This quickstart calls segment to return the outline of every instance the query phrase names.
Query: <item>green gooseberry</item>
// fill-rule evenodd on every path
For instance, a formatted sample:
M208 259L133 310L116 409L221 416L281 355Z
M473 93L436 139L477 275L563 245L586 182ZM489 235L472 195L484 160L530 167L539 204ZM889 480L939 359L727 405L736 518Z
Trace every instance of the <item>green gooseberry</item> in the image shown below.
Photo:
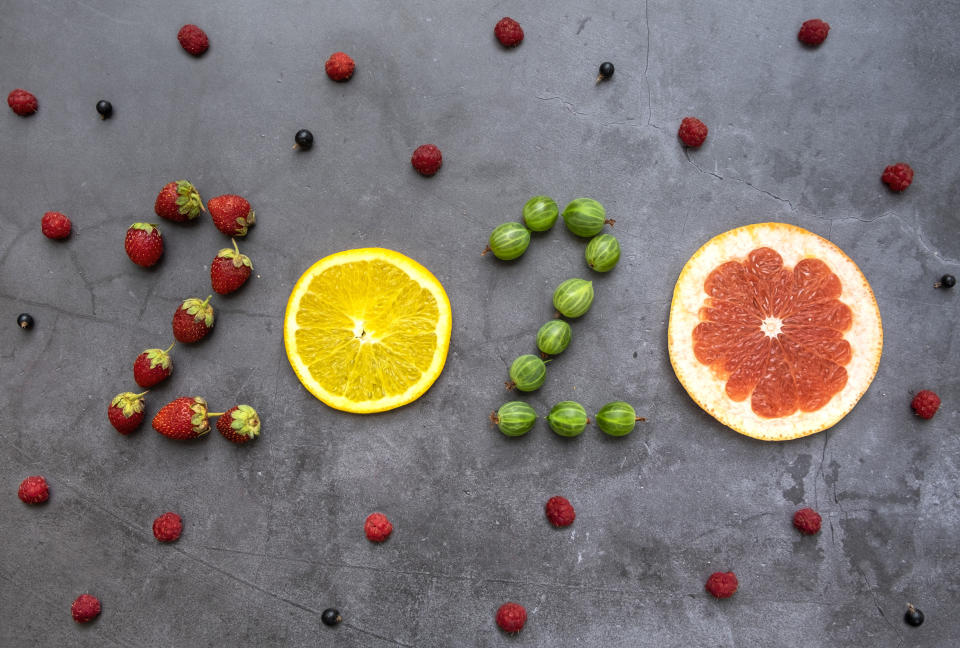
M586 260L589 267L598 272L607 272L613 269L619 261L621 251L619 242L613 235L607 234L601 234L591 239L586 248L585 255Z
M520 223L508 222L495 227L489 238L488 245L484 252L491 251L499 260L512 260L521 256L526 250L530 242L530 231Z
M552 198L542 195L531 197L526 203L523 208L523 221L530 230L537 231L546 231L552 228L558 217L559 213L559 209L556 203Z
M554 406L546 418L552 430L558 435L568 437L574 437L582 433L590 421L583 406L573 401L561 401Z
M544 324L538 331L536 338L537 346L542 353L548 355L556 355L563 352L570 343L572 334L570 325L565 321L558 319L553 319Z
M510 401L501 406L498 411L491 414L491 421L498 426L500 431L506 436L515 437L524 435L532 428L538 417L533 407L523 401Z
M637 417L634 408L628 403L621 401L614 401L603 406L597 414L596 421L601 430L608 435L617 437L626 435L633 431L637 421L646 421L644 417Z
M568 203L563 212L563 218L566 225L571 232L578 236L585 237L592 237L599 233L607 223L612 225L616 221L606 219L604 207L596 200L589 198L578 198Z
M509 372L510 380L512 384L508 383L508 387L516 387L518 390L526 392L534 391L540 388L544 384L546 373L546 365L542 359L534 355L528 354L520 356L514 360L510 367Z
M593 282L577 278L564 280L556 289L553 296L553 304L556 310L562 315L569 318L576 318L585 314L589 309L594 298Z

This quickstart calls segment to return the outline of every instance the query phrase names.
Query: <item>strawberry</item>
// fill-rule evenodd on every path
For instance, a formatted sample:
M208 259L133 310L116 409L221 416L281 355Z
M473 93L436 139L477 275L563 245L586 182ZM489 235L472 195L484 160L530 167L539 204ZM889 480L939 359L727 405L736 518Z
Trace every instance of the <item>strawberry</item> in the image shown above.
M155 203L155 213L159 216L177 222L185 222L195 218L205 209L199 194L193 185L185 180L179 180L165 185L157 196Z
M159 433L172 439L183 440L196 438L206 435L210 430L206 400L200 397L180 397L169 403L159 410L152 421L153 428Z
M168 352L173 348L173 343L165 350L154 348L146 350L136 357L133 367L135 381L140 387L149 388L154 386L169 377L172 372L172 362Z
M211 264L210 270L212 287L216 293L225 295L238 290L250 277L252 270L252 263L249 257L239 252L236 241L232 239L234 247L232 250L228 248L221 249Z
M236 405L221 415L216 424L218 431L229 441L238 444L246 443L258 437L260 432L260 420L255 410L248 405Z
M117 394L112 400L108 408L108 417L110 422L120 434L127 435L139 427L145 417L145 410L143 397L147 392L136 394L129 392Z
M247 200L237 195L228 194L211 198L208 202L207 207L215 225L221 232L229 236L246 236L249 227L255 223L255 214Z
M176 340L185 343L197 342L205 337L214 324L214 308L209 304L212 294L202 301L197 298L189 298L183 301L175 313L172 322L173 333Z
M128 228L125 239L125 249L128 256L135 264L144 267L150 267L156 264L162 256L164 251L164 245L162 235L156 224L144 223L134 223Z

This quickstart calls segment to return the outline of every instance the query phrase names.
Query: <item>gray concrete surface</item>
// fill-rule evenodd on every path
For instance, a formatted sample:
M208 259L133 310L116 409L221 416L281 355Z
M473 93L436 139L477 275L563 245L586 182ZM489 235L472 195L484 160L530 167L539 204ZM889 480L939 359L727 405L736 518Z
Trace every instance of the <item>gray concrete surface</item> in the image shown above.
M726 646L956 646L960 632L960 488L958 292L932 290L937 276L960 271L957 4L948 2L637 2L583 3L291 2L5 1L0 9L0 89L27 88L39 96L40 112L27 120L0 109L0 448L0 646ZM860 404L830 431L788 443L764 444L729 431L699 410L676 382L666 354L666 326L673 284L686 259L711 236L739 225L772 220L798 224L833 240L859 264L876 292L885 325L885 349L877 378ZM400 250L428 266L447 287L456 317L447 367L430 392L408 407L373 417L331 411L301 388L284 355L281 322L288 293L301 272L326 253L374 244ZM216 300L215 333L200 346L176 348L174 377L149 395L148 416L177 395L203 394L216 410L247 401L263 414L263 438L251 447L234 447L217 437L176 444L144 427L130 438L117 435L105 420L109 398L134 386L129 366L141 349L170 343L169 320L180 299L209 294L208 262L226 241L206 219L192 226L165 225L167 256L152 272L133 267L122 252L123 231L134 220L151 220L154 196L166 181L191 179L205 197L234 191L251 199L259 221L241 247L253 257L256 276L240 294ZM541 425L523 439L507 440L487 423L487 414L505 401L505 364L533 347L534 332L551 313L550 292L562 278L586 274L581 244L560 227L536 238L524 258L509 265L478 255L492 226L519 217L524 200L540 192L562 203L586 194L605 203L625 251L621 265L597 281L597 300L531 402L542 414L557 400L577 399L593 411L612 398L630 400L649 421L624 440L605 439L595 428L568 442ZM432 180L418 177L407 162L413 148L428 141L443 149L444 167ZM47 476L53 494L46 507L28 507L15 498L17 484L31 473ZM492 617L507 599L527 606L529 622L519 637L503 636ZM548 527L541 507L555 493L571 498L579 516L567 531ZM186 520L182 540L167 547L154 542L149 523L167 509ZM706 145L687 155L675 133L685 115L697 115L711 127ZM175 32L187 21L203 26L213 45L195 60L178 48ZM912 188L894 196L878 180L884 165L903 160L917 170ZM742 583L736 597L718 603L702 590L708 574L733 569ZM76 232L63 244L42 237L38 220L47 209L68 213ZM347 85L327 81L322 62L336 49L352 54L359 70ZM795 38L801 21L816 16L831 22L830 37L820 49L804 49ZM913 390L935 388L945 403L933 421L916 420L908 406ZM376 509L393 519L395 535L381 547L363 539L362 520ZM522 47L506 52L492 39L493 24L507 14L527 31ZM87 627L70 620L70 602L82 591L99 596L104 614ZM800 538L789 522L800 505L815 506L825 517L821 535ZM310 153L291 152L293 133L310 127L318 140ZM346 622L333 630L319 624L321 610L339 607ZM927 613L920 629L901 621L908 600ZM607 59L618 66L612 82L594 85L596 66ZM114 119L100 122L93 106L102 97L114 102ZM30 333L14 326L22 310L37 318Z

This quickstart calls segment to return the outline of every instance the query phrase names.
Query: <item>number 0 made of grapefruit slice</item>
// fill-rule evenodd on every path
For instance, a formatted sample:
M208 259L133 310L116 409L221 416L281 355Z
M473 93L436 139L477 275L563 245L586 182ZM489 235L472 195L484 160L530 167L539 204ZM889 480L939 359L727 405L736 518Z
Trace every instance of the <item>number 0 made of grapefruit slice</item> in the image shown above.
M845 416L866 392L877 370L882 350L882 326L878 306L868 282L854 262L833 243L799 227L781 223L764 223L741 227L716 236L699 249L685 265L677 281L671 306L668 334L669 355L677 378L696 403L719 421L738 432L761 440L788 440L826 430Z

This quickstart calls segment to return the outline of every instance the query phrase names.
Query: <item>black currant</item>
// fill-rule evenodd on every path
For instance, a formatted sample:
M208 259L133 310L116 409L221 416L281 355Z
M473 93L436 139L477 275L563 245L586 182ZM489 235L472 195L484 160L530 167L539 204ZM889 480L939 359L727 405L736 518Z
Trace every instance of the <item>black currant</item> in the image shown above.
M17 320L17 324L23 329L30 329L33 327L34 323L32 316L26 313L23 313L18 316Z
M913 626L920 626L924 620L924 616L923 612L911 604L908 604L904 619L907 624Z
M941 277L939 281L934 284L934 288L952 288L956 283L956 278L952 275L946 274Z
M96 105L96 111L100 114L102 119L106 119L111 117L113 109L112 105L109 101L103 100L99 100Z
M312 134L309 130L301 129L295 135L295 141L296 145L294 148L298 147L304 150L308 150L312 147L314 139Z
M602 62L599 67L599 73L597 77L597 82L604 81L610 79L613 75L615 70L613 62Z
M336 609L328 608L322 612L321 621L328 626L334 626L338 624L343 620L340 614Z

